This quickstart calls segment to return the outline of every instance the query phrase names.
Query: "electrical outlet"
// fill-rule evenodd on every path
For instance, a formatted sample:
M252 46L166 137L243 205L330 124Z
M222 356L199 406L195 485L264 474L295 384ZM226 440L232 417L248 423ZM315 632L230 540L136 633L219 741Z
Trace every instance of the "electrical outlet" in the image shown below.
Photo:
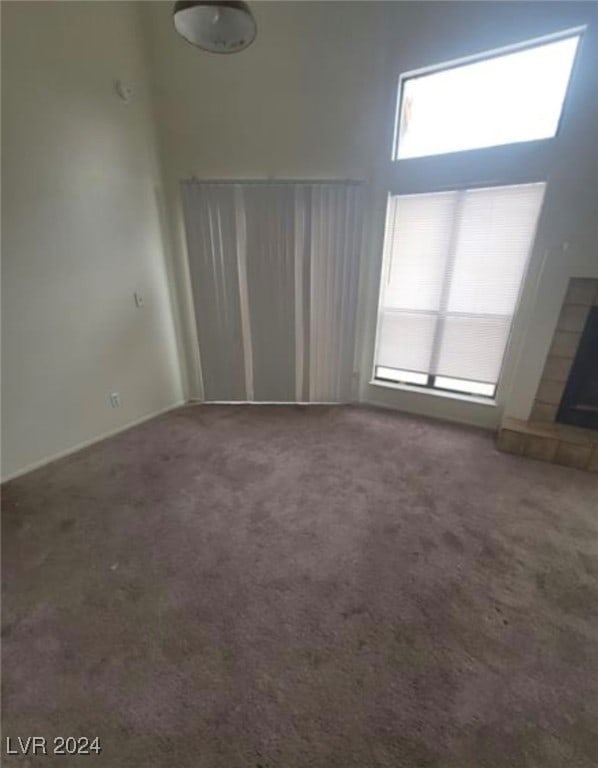
M110 394L110 398L109 396L111 406L114 408L120 407L120 396L118 392L115 392Z
M135 304L137 308L142 308L144 304L143 297L140 293L136 292L134 294L134 298Z

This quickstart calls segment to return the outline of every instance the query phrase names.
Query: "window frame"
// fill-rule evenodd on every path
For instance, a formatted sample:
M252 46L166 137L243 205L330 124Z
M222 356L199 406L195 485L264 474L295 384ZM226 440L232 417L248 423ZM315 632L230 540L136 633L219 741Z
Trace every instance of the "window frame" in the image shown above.
M375 377L376 382L383 382L386 384L408 385L436 392L457 393L461 395L471 396L472 395L481 398L488 398L493 401L496 393L497 384L493 385L485 382L472 381L473 384L492 387L492 393L487 395L453 387L445 386L439 386L435 383L437 379L449 379L452 381L469 381L466 379L460 379L428 373L427 374L408 371L403 372L409 373L415 376L422 376L428 380L424 383L411 382L399 379L387 378L377 375ZM375 375L378 369L383 368L387 370L393 370L385 366L375 365Z
M536 183L547 183L555 145L559 138L584 40L587 24L582 24L516 43L401 73L395 91L395 103L391 139L391 156L381 174L382 185L379 212L381 223L381 256L377 284L377 296L373 343L370 354L368 385L467 402L495 406L503 400L507 367L512 354L513 338L517 330L519 310L526 283L539 267L535 246L543 215L544 201L539 213L532 245L511 322L508 339L493 397L437 388L419 384L397 383L376 377L381 312L383 304L383 282L390 256L386 247L389 197L395 195L420 194L488 187ZM525 50L572 37L579 37L562 105L556 132L552 137L432 155L398 159L398 147L404 82L415 76L421 76Z
M583 26L569 29L525 41L437 64L401 73L398 79L397 94L391 151L391 162L403 162L407 160L418 160L428 158L436 158L446 155L475 151L479 149L489 149L497 147L511 147L522 144L526 145L538 142L549 142L558 137L561 129L562 121L574 69L578 56L584 32L587 27ZM462 67L467 65L498 58L511 54L536 48L575 37L579 38L578 44L565 90L556 130L553 136L540 139L523 140L506 144L497 145L417 157L400 159L398 155L400 138L400 124L406 81Z
M383 309L383 283L390 267L391 249L386 247L388 220L388 211L391 197L396 195L388 191L385 218L385 226L380 279L372 371L370 384L386 386L395 386L399 388L411 388L428 393L444 394L446 396L457 395L461 398L471 398L477 401L493 403L496 399L513 334L513 328L519 307L525 283L531 268L533 245L536 238L546 191L546 181L522 182L522 184L544 184L543 198L534 229L531 249L525 264L510 324L506 345L503 354L499 373L492 396L461 390L435 386L435 378L451 378L457 381L457 377L449 377L431 373L421 374L427 376L427 382L423 384L410 383L381 378L377 376L377 368L386 367L377 364L377 359L380 337L380 320ZM479 184L455 189L430 190L431 195L437 191L463 192L469 190L508 186L517 186L521 184L487 184L480 182ZM402 193L398 196L412 194L428 194L424 193ZM487 382L474 382L480 384L490 384Z

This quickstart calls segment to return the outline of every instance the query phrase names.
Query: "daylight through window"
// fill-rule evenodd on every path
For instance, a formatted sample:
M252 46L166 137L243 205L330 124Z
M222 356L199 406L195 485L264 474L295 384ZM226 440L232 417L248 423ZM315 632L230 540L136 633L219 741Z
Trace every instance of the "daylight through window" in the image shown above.
M544 183L390 197L388 206L385 268L379 324L375 376L380 379L490 397L494 395L522 280L529 256L544 191Z
M579 34L562 39L469 63L419 75L403 77L396 158L405 159L553 137L556 133L579 39Z

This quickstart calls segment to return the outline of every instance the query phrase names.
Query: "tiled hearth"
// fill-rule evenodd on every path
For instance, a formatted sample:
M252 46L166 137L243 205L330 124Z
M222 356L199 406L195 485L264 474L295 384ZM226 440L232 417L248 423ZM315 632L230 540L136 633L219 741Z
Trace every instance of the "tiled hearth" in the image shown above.
M503 451L591 471L598 472L598 430L587 429L561 424L556 421L558 409L579 344L584 326L591 307L598 305L598 279L573 278L570 282L538 389L529 421L505 418L499 430L498 447Z
M596 472L598 472L598 431L554 423L524 421L506 418L499 429L498 446L500 450L532 458Z

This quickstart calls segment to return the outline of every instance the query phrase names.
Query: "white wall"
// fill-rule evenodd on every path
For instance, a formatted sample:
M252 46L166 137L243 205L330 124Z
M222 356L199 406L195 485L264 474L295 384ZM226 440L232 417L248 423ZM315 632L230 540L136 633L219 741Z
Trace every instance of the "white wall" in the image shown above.
M134 3L89 2L2 2L2 398L3 478L180 402L182 395L157 203L160 181L138 5ZM116 97L112 82L120 77L135 88L133 103L126 105ZM112 391L120 392L122 407L111 409L108 397ZM135 309L133 292L144 295L144 309Z
M144 7L160 131L168 211L172 225L173 264L179 288L181 325L186 353L189 395L201 396L177 181L193 174L201 178L278 177L349 177L366 179L370 193L361 310L363 337L361 359L361 396L364 400L487 426L496 426L502 412L527 417L569 274L595 274L598 268L594 207L596 183L596 31L598 8L595 3L421 2L316 2L252 3L258 25L258 39L248 50L230 57L210 56L187 44L173 32L170 3L155 2ZM547 203L533 264L538 278L545 248L550 250L539 280L530 280L523 297L510 355L512 366L505 379L498 408L369 385L376 312L387 163L390 153L398 73L526 40L592 21L563 128L551 160ZM566 257L559 248L563 239L571 243Z

